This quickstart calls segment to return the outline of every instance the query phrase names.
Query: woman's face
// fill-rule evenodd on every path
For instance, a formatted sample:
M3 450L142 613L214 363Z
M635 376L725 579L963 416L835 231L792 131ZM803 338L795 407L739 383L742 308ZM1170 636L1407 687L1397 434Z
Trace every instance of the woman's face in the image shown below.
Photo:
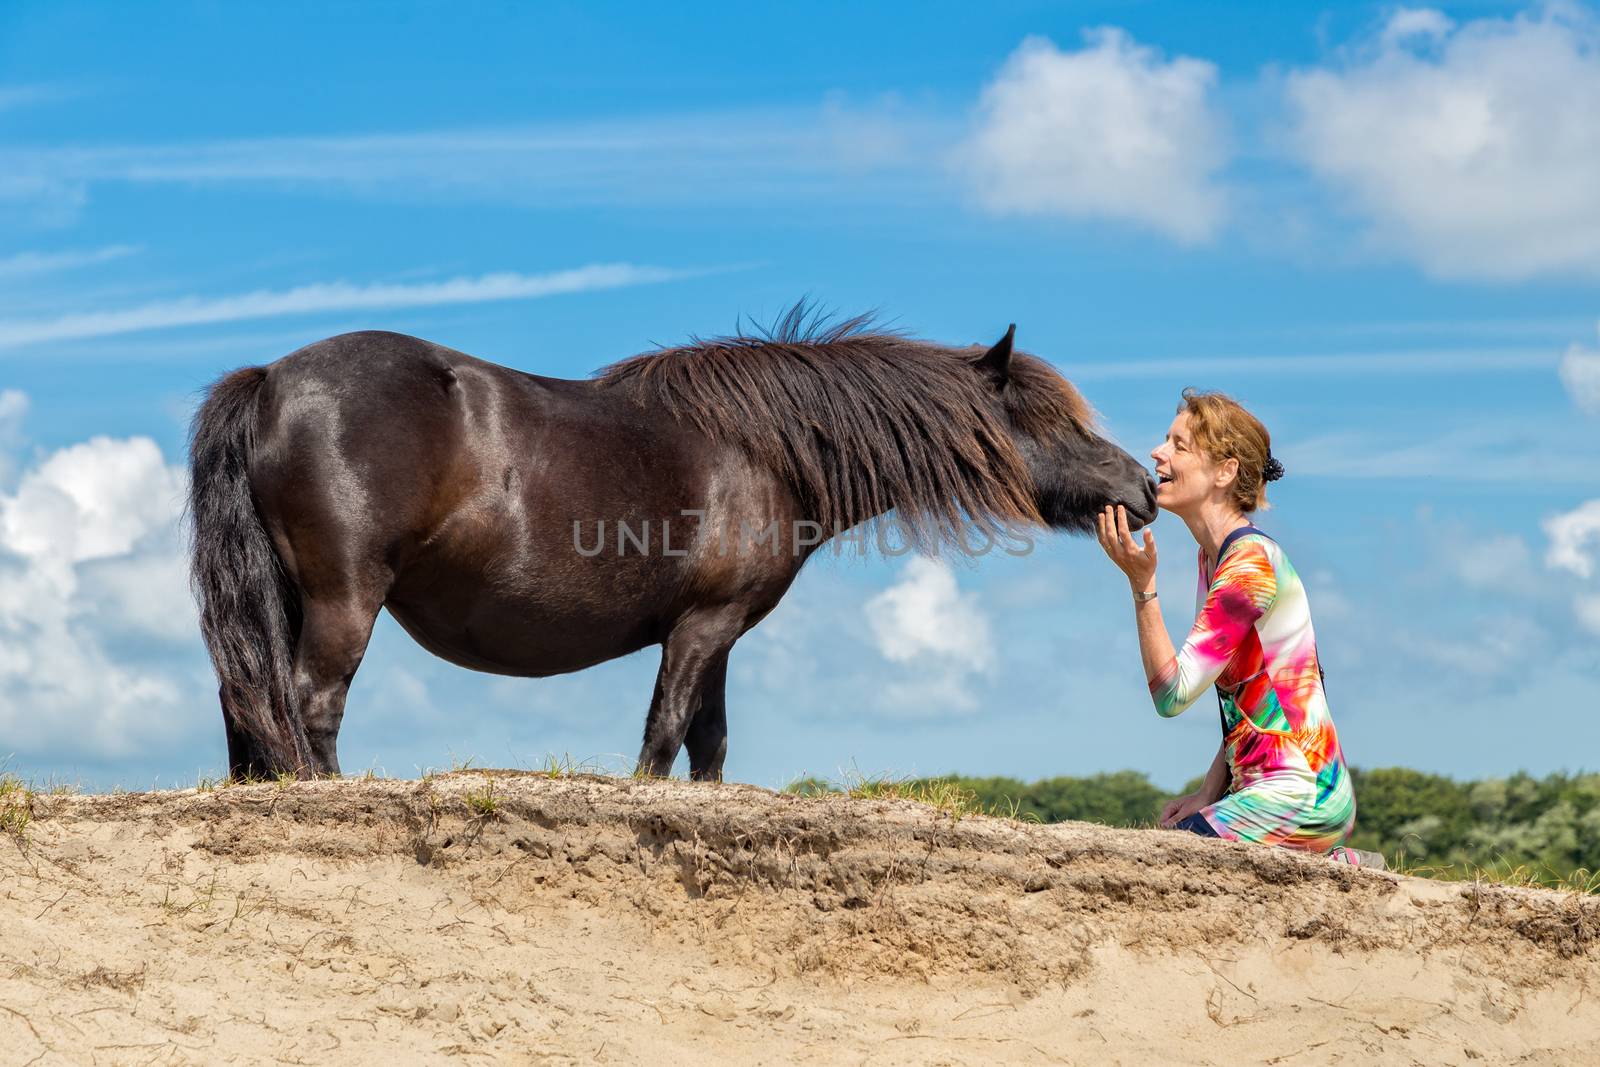
M1185 410L1176 415L1162 443L1149 454L1154 461L1157 480L1156 504L1161 508L1178 515L1193 514L1217 490L1230 481L1196 445L1189 427L1189 414Z

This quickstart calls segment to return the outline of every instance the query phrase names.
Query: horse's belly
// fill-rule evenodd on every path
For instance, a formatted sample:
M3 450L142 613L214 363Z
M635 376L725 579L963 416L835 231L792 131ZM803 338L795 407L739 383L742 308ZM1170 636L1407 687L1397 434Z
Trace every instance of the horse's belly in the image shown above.
M449 605L433 604L423 607L391 601L385 605L404 629L428 651L460 666L491 673L535 678L575 671L639 650L657 641L650 627L633 620L628 622L522 602L514 604L475 603L469 611L451 611Z

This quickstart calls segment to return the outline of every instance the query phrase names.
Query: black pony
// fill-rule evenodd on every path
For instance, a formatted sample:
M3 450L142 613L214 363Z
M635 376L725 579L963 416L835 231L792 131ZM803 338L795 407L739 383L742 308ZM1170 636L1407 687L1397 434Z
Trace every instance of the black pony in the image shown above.
M191 441L192 570L205 638L218 678L232 775L337 773L336 741L346 694L383 607L426 649L464 667L534 678L570 672L658 643L664 650L638 761L642 771L665 776L686 743L693 778L719 779L726 751L725 676L731 646L776 605L807 558L827 539L866 523L929 547L1045 526L1085 532L1105 504L1125 504L1136 526L1154 518L1153 485L1139 462L1095 432L1092 413L1077 391L1043 361L1012 351L1012 330L991 349L946 347L872 329L864 319L819 326L799 306L769 333L718 339L632 357L585 381L533 376L405 335L361 331L316 342L265 367L242 368L217 381L194 420Z

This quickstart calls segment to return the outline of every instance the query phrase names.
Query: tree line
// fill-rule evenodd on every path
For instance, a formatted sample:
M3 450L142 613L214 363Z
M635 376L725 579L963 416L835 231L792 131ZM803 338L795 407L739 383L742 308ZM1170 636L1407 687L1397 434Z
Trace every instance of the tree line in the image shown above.
M1465 781L1404 768L1351 769L1359 809L1351 846L1381 852L1392 866L1456 877L1521 870L1529 880L1564 884L1592 882L1593 878L1573 877L1574 872L1600 873L1600 773L1558 773L1539 778L1521 771L1508 777ZM1154 785L1142 772L1122 771L1082 777L1056 777L1029 783L1013 778L952 775L904 783L912 787L942 783L971 793L974 809L1048 823L1074 819L1122 827L1151 827L1171 793ZM810 779L790 787L797 792L827 792L829 784ZM1199 787L1197 778L1184 786L1184 793Z

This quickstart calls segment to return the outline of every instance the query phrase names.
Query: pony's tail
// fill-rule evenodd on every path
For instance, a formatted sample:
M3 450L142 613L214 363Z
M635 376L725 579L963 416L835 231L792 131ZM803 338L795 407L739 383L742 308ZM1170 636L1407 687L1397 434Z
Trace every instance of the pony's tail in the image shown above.
M219 694L229 737L230 773L237 776L309 772L313 764L292 678L292 654L300 613L299 593L288 579L259 516L248 479L259 414L259 397L268 372L262 367L248 367L225 376L214 385L191 423L189 509L192 522L191 579L200 610L201 630L220 684Z

